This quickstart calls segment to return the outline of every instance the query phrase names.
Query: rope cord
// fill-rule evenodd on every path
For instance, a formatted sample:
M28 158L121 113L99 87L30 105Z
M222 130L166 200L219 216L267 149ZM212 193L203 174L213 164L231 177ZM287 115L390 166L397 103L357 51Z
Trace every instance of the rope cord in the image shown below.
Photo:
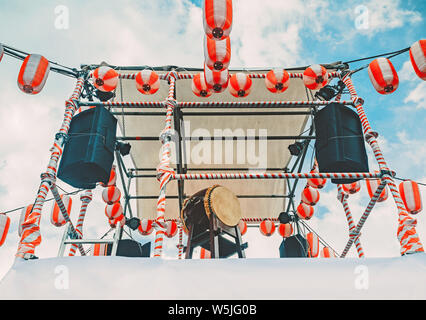
M418 182L411 179L403 178L394 176L393 178L398 180L403 181L410 180L416 182L418 184L426 187L426 184L424 183Z
M21 206L23 207L20 207L6 211L1 213L8 214L19 210L23 210L21 209L26 208L26 206ZM80 189L78 190L66 193L63 194L67 195L74 195L80 193L80 192L86 190L84 189ZM48 199L47 199L43 202L47 202L56 199L54 198L50 198ZM63 192L64 190L58 186ZM36 202L34 202L33 207L35 203Z

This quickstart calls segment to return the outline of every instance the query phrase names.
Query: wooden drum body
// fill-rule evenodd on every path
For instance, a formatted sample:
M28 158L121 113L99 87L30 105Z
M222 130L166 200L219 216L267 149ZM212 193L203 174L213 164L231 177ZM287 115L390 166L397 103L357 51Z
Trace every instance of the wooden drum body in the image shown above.
M217 217L219 223L225 227L235 227L239 222L242 216L239 200L233 192L223 186L217 185L212 186L212 187L204 189L194 194L184 202L184 206L181 212L181 218L184 228L187 232L192 225L194 234L198 234L205 231L210 228L210 218L214 216Z

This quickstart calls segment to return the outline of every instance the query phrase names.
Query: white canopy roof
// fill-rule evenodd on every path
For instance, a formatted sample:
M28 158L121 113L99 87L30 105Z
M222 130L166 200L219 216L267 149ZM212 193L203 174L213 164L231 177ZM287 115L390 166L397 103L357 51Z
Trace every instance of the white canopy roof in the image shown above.
M186 141L182 149L189 173L208 172L222 172L207 170L191 170L199 168L235 168L235 172L268 168L285 168L289 163L291 156L287 147L296 140L269 140L211 141ZM226 116L213 114L218 112L237 111L249 112L258 111L296 111L296 109L270 108L266 109L232 108L227 109L209 108L183 108L182 131L186 137L209 136L220 134L225 137L254 135L259 136L298 136L303 132L309 115L244 115ZM226 186L238 196L257 195L255 199L240 198L243 218L276 218L285 207L286 201L285 197L262 198L261 195L279 195L284 196L286 192L286 180L184 180L184 193L189 196L200 190L216 184ZM312 100L313 93L306 89L301 79L291 78L289 87L284 93L275 94L268 91L263 78L253 78L253 86L250 94L244 98L235 98L227 91L205 98L198 97L191 91L191 79L178 80L176 84L176 101L181 102L197 101L201 102L210 101L285 101ZM117 114L121 130L124 136L145 136L158 137L165 125L165 116L141 116ZM131 141L131 155L135 168L156 168L160 159L161 142L158 140L152 141ZM159 91L152 95L143 95L136 90L135 80L121 79L116 94L116 101L162 101L167 97L169 85L162 79ZM159 196L159 183L156 178L140 178L136 183L137 196ZM140 218L156 219L156 199L137 199L137 213ZM166 219L179 218L179 209L178 200L169 198L166 203ZM171 181L167 186L167 196L178 196L177 181ZM172 167L176 169L176 144L172 144ZM164 113L164 109L138 108L132 110ZM189 116L193 112L205 112L209 112L209 116ZM138 174L155 174L155 171L137 171ZM116 112L129 111L129 109L115 108ZM134 73L138 70L130 70L120 73ZM299 108L297 111L310 111L308 108ZM256 71L261 74L268 71ZM303 72L303 70L296 70L293 72ZM158 71L160 75L165 73Z

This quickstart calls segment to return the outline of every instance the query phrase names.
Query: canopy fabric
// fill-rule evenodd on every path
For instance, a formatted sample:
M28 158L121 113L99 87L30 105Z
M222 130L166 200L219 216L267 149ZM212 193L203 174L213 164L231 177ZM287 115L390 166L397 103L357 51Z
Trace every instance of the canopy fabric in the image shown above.
M187 173L210 172L218 173L222 171L198 170L191 169L222 168L236 169L227 172L244 172L269 168L286 168L291 158L288 148L295 140L267 140L214 141L210 140L196 141L186 141L182 146L184 166L191 170ZM267 109L247 108L183 108L183 121L181 130L185 137L212 136L234 137L241 136L297 136L302 133L310 115L243 115L233 116L213 115L218 112L237 111L247 112L260 111L309 111L309 108L287 109L271 107ZM282 179L264 180L187 180L183 182L185 196L188 197L194 193L215 184L219 184L228 188L239 197L243 218L276 218L286 205L286 181ZM301 78L292 78L288 89L284 93L276 94L267 91L264 78L253 78L253 86L250 94L244 98L234 98L227 90L206 98L198 97L192 92L190 79L177 80L175 93L177 102L236 101L288 101L313 100L313 92L306 89ZM146 108L126 109L121 107L112 109L117 112L127 111L156 112L163 114L153 116L117 115L119 125L124 136L159 136L165 125L165 109L157 108ZM150 171L137 171L138 174L154 174L161 157L161 141L131 141L131 155L135 168L155 169ZM167 96L169 87L166 80L162 80L160 88L154 95L144 95L137 91L134 80L121 79L117 88L115 101L164 101ZM159 193L159 183L156 178L138 178L136 184L136 195L157 197ZM156 199L137 199L137 214L139 218L156 219ZM176 198L167 198L165 219L178 219L180 214L179 203ZM177 182L172 180L167 184L167 196L178 196ZM177 171L176 143L172 143L172 159L171 166ZM191 116L191 112L209 112L208 116ZM273 198L262 198L262 195L281 195ZM127 70L121 73L136 73L138 70ZM250 195L258 196L252 200L243 196ZM268 71L257 71L254 73L265 73ZM303 70L294 70L294 72L303 72ZM165 73L159 70L160 75ZM187 73L197 74L192 71ZM173 122L173 128L177 125Z

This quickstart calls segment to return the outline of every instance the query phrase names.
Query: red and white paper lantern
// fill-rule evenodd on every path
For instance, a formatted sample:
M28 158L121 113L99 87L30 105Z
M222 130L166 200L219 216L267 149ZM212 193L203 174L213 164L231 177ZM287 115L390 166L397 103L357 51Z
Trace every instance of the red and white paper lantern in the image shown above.
M2 213L0 213L0 246L2 246L3 245L5 241L9 230L10 224L10 219L6 214Z
M319 200L320 196L319 191L315 188L308 186L306 186L302 192L301 197L301 201L304 202L304 203L312 206L316 204Z
M120 203L118 202L114 202L116 203L106 205L105 209L105 213L109 220L113 220L119 217L123 213L123 209Z
M195 75L192 80L192 83L191 87L194 94L199 97L208 97L212 95L212 92L208 87L206 83L204 74L203 72Z
M318 257L319 253L319 240L316 234L311 232L310 232L308 233L307 233L306 237L309 247L308 249L309 257L314 258L314 257Z
M280 235L284 238L290 237L293 233L293 228L291 224L289 223L285 224L280 224L278 230Z
M314 64L307 68L303 73L303 81L305 86L309 89L314 90L318 90L322 88L327 84L328 80L328 73L325 67L322 66L318 64Z
M28 94L36 94L40 92L43 88L47 80L49 74L50 68L50 64L48 60L42 56L37 54L29 54L24 60L19 73L18 78L18 85L20 89L24 92Z
M225 69L221 71L218 71L212 70L205 65L204 68L204 78L208 89L211 90L216 93L220 93L224 91L227 87L228 86L229 74L228 69Z
M92 75L93 81L94 86L99 90L105 92L110 92L116 89L118 82L119 75L115 70L110 67L106 66L101 66L94 70Z
M410 48L409 52L412 65L415 72L419 78L426 81L426 39L422 39L414 43Z
M159 90L160 86L160 80L158 74L154 71L149 69L145 69L137 73L135 80L137 90L141 93L144 94L150 95L155 93Z
M205 36L204 43L204 48L205 64L211 69L218 71L220 71L224 69L228 69L230 63L231 55L231 48L230 39L231 38L227 37L222 40L215 40Z
M361 185L359 181L358 181L351 183L347 184L343 184L341 185L345 193L346 192L348 194L354 194L360 191L361 187Z
M50 220L53 225L57 227L60 227L66 224L67 222L63 216L61 211L56 201L55 201L53 206L52 207ZM66 195L61 195L60 197L66 209L67 214L69 215L71 214L72 204L72 199L70 196Z
M259 229L261 233L265 236L270 236L274 233L275 229L275 225L273 221L267 220L263 220L260 224Z
M290 82L290 77L288 72L284 69L272 69L266 74L265 81L266 88L271 92L274 93L281 93L285 91L286 91L289 86Z
M219 40L223 39L226 37L228 37L231 31L232 27L233 12L232 7L232 0L205 0L203 7L203 20L204 30L207 36Z
M307 220L308 220L312 217L314 213L314 209L312 206L305 203L301 202L298 206L296 211L298 216L302 219Z
M121 197L121 191L115 186L109 186L104 189L102 193L102 198L104 202L110 205L114 203L119 201Z
M153 226L153 221L148 219L141 219L140 224L138 227L138 230L140 234L145 236L150 234L152 233L154 229Z
M399 83L399 79L396 71L393 65L390 60L382 57L381 57L372 61L369 65L368 70L369 78L377 92L381 94L389 94L395 91L398 87Z
M422 201L420 192L419 187L417 183L413 181L408 180L400 183L399 186L399 192L407 210L411 214L415 214L419 213L422 209Z
M230 77L228 86L229 90L230 93L235 97L244 97L248 96L251 90L252 85L252 81L250 77L246 74L240 72L234 74Z

